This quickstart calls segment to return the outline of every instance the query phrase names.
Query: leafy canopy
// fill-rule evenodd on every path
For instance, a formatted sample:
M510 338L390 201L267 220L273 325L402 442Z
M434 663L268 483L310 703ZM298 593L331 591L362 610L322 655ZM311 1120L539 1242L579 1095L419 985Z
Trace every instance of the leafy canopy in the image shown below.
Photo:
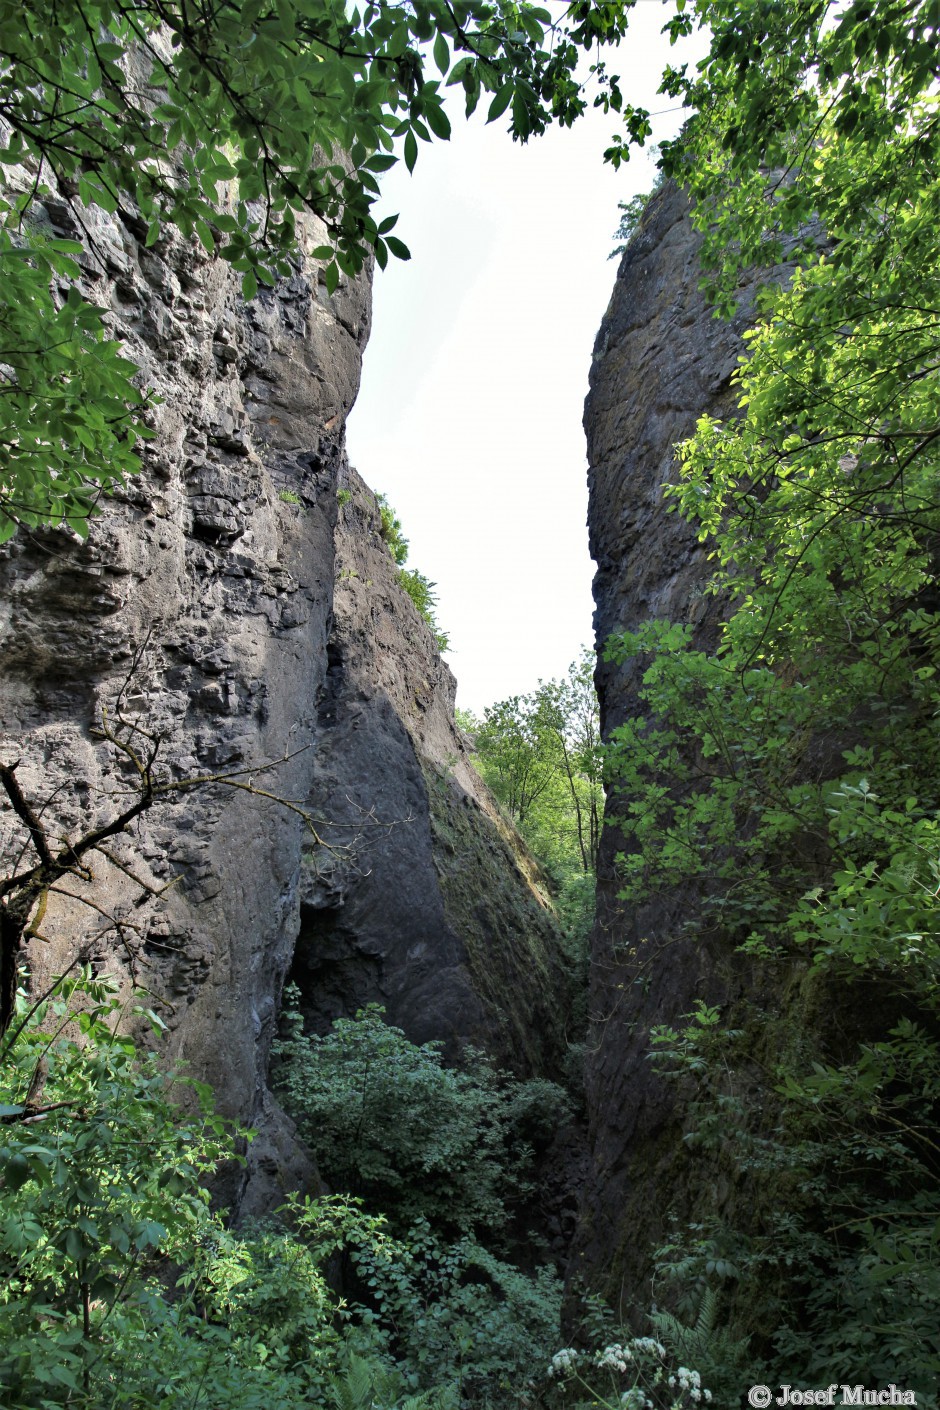
M535 691L501 700L486 708L482 720L465 717L463 726L472 737L477 762L485 779L544 864L592 875L595 868L602 806L602 764L598 702L593 681L594 653L585 647L563 678L540 682Z
M573 71L582 53L622 35L629 5L571 7L555 23L547 9L505 0L457 0L453 5L426 0L347 7L327 0L224 0L210 5L181 0L87 0L65 7L50 0L5 1L0 8L0 113L9 125L4 161L40 163L36 180L75 181L79 200L114 211L131 200L156 239L162 218L197 236L248 273L294 249L297 213L306 210L323 218L336 242L333 287L339 268L355 274L370 249L381 262L404 247L370 216L380 176L395 160L396 142L413 168L420 141L449 137L444 87L461 86L468 115L485 99L489 121L508 111L511 135L523 141L555 120L570 126L589 101ZM600 72L602 102L622 107L617 81Z
M78 242L34 236L28 243L0 227L0 542L11 536L18 523L27 527L60 522L82 535L100 493L112 490L140 466L134 444L151 433L128 413L143 406L146 399L134 384L135 365L121 355L120 344L105 337L100 310L83 299L72 284L63 298L54 298L51 285L78 279L80 271L76 258L83 250Z
M100 311L65 288L78 276L76 245L45 241L25 214L49 192L68 203L77 227L88 232L90 207L115 214L150 246L168 223L238 270L246 299L289 269L302 237L298 219L304 212L324 222L306 252L321 262L328 295L372 254L380 266L409 252L394 232L397 216L375 217L380 175L402 157L413 170L421 143L450 136L443 96L450 85L462 89L468 116L483 102L489 122L506 115L512 137L523 141L555 121L569 126L589 102L575 69L583 54L622 35L630 5L577 4L554 20L547 9L513 0L381 0L358 8L324 0L136 0L0 0L0 163L5 169L0 247L0 543L22 525L65 524L82 536L98 498L140 467L134 449L143 398L118 344L107 336ZM595 101L618 110L624 107L617 81L598 60L589 66L599 85ZM641 134L644 118L627 107L628 122Z

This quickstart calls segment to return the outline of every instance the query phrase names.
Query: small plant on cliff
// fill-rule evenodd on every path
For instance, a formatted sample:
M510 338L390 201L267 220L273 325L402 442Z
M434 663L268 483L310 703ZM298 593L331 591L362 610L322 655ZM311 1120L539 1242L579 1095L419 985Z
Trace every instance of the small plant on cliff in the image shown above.
M613 259L622 254L639 227L651 199L663 187L664 175L660 171L650 191L639 193L626 202L618 202L618 208L621 213L619 224L613 237L619 242L611 252L609 258ZM659 149L654 143L648 150L654 156Z
M430 628L434 636L439 650L443 653L449 649L449 635L439 627L436 614L437 598L434 589L436 585L417 570L406 568L409 552L409 542L404 536L401 523L384 494L378 494L376 500L380 514L380 533L398 568L397 577L398 581Z

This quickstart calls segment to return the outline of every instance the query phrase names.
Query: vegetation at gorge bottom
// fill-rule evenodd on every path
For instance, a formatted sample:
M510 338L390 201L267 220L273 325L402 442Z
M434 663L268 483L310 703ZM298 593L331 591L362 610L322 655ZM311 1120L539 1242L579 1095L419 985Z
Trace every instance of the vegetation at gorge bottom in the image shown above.
M321 1039L304 1036L298 1014L289 1014L277 1057L281 1088L329 1176L362 1192L289 1199L269 1219L233 1231L212 1207L204 1182L222 1161L239 1160L245 1137L215 1114L209 1089L166 1072L119 1030L129 1017L109 983L87 969L77 970L37 1002L23 996L2 1050L0 1192L0 1383L8 1410L151 1410L159 1405L178 1410L310 1410L449 1410L517 1404L559 1409L587 1403L646 1405L647 1387L659 1405L688 1410L704 1393L653 1338L613 1340L611 1319L596 1308L585 1326L598 1343L595 1354L557 1349L560 1284L552 1268L525 1273L501 1256L499 1242L531 1173L534 1150L551 1138L568 1098L545 1081L518 1083L492 1070L481 1055L459 1073L444 1068L434 1044L417 1049L372 1008ZM159 1029L154 1012L137 1011Z

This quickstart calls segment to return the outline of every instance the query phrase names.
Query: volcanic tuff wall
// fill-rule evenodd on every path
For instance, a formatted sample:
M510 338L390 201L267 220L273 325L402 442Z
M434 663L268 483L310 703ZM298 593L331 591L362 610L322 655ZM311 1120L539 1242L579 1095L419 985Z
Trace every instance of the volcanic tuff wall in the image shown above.
M595 560L595 629L599 648L613 632L633 629L651 617L693 624L696 647L706 649L718 630L720 606L701 592L709 572L705 554L688 525L665 509L662 485L675 477L674 445L690 435L700 414L732 415L737 401L729 382L743 347L741 335L750 320L749 288L743 286L738 315L730 324L714 319L700 292L699 237L690 225L686 198L670 183L654 196L618 270L616 286L596 342L585 416L589 463L591 553ZM694 897L686 890L631 911L618 902L616 855L625 846L610 817L602 838L598 883L598 914L593 936L588 1091L592 1159L572 1268L627 1312L631 1302L648 1300L652 1250L667 1236L669 1216L691 1219L702 1194L713 1209L726 1192L702 1189L714 1174L697 1166L685 1145L677 1088L658 1077L648 1061L650 1028L675 1023L701 998L712 1004L725 1002L755 985L740 958L716 938L690 937L682 925L694 912ZM597 670L603 734L642 711L638 693L644 665L633 661L620 668L601 661ZM608 801L608 815L617 811L616 794Z
M313 263L298 262L294 276L245 305L229 267L172 233L147 250L131 218L98 216L83 260L87 289L161 398L143 472L95 521L85 544L59 531L22 534L0 551L0 758L21 761L17 778L55 836L75 835L113 816L127 802L128 766L93 728L120 715L160 739L159 767L168 781L238 770L237 787L209 784L167 795L61 896L53 897L29 958L36 983L65 967L82 943L129 988L135 979L166 1001L171 1053L216 1087L223 1109L260 1129L246 1175L233 1176L225 1195L254 1211L310 1171L266 1085L268 1053L285 977L291 968L316 1024L374 998L416 1039L482 1043L522 1072L555 1061L561 1041L563 996L557 933L533 868L472 772L452 714L454 683L427 627L397 583L372 496L345 461L344 422L356 394L370 313L368 280L346 282L329 298ZM5 870L24 840L8 806L0 814L0 847ZM37 217L57 233L77 234L67 203L49 200Z

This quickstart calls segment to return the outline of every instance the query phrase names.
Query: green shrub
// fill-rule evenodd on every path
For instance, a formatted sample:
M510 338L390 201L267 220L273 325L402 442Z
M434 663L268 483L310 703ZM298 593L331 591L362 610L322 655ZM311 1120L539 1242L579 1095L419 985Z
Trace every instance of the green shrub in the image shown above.
M434 589L436 585L415 569L400 567L397 575L399 584L408 595L421 615L432 630L439 650L443 652L449 650L449 635L439 628L436 615L437 599Z
M375 497L380 516L380 535L388 548L397 566L403 567L409 556L409 542L404 536L401 523L384 494L379 494Z
M437 599L434 590L435 584L415 569L406 568L409 552L409 541L404 536L401 523L384 494L377 494L376 501L380 516L380 534L397 566L397 579L399 584L408 595L434 635L439 650L443 652L449 650L449 635L440 628L436 615Z
M164 1073L116 1028L126 1013L111 984L85 970L33 1005L20 995L16 1019L0 1050L0 1395L5 1410L54 1410L65 1405L90 1410L308 1410L312 1404L406 1410L408 1389L388 1350L389 1337L368 1327L373 1314L344 1306L325 1271L339 1252L390 1260L392 1247L379 1219L365 1214L349 1199L288 1200L280 1223L240 1235L225 1229L201 1183L222 1159L233 1158L235 1131L214 1114L209 1089L190 1082L182 1090L198 1098L197 1114L175 1104L181 1079ZM456 1410L443 1391L411 1402L409 1410ZM163 1284L176 1277L172 1301ZM371 1398L354 1398L366 1382ZM156 1015L137 1009L158 1026Z
M460 1403L502 1410L507 1404L520 1403L533 1379L533 1371L547 1358L558 1331L562 1286L554 1271L543 1267L533 1278L493 1256L469 1236L451 1244L439 1239L423 1219L408 1231L392 1259L381 1249L362 1247L352 1258L396 1356L413 1389L449 1382L459 1393Z
M116 1032L124 1008L109 984L86 971L61 983L51 996L31 1006L19 995L16 1018L0 1049L0 1111L4 1119L0 1157L0 1376L11 1406L57 1404L101 1376L114 1341L123 1335L119 1304L125 1309L142 1289L141 1272L157 1256L187 1245L209 1216L202 1178L232 1152L231 1134L213 1113L206 1088L189 1083L202 1105L199 1115L185 1115L171 1100L179 1079L166 1078L152 1057L139 1057L132 1040ZM157 1027L161 1026L153 1012L139 1010Z
M381 1006L371 1004L352 1020L338 1020L324 1037L303 1034L301 1014L290 1009L285 1012L286 1035L275 1045L277 1086L331 1186L363 1197L372 1208L387 1214L395 1228L402 1229L422 1218L443 1229L468 1231L481 1225L497 1230L507 1222L506 1200L526 1192L526 1142L512 1130L510 1087L480 1056L472 1056L466 1071L444 1067L439 1044L413 1045L400 1030L385 1023ZM297 1002L297 991L288 992L288 1002Z

